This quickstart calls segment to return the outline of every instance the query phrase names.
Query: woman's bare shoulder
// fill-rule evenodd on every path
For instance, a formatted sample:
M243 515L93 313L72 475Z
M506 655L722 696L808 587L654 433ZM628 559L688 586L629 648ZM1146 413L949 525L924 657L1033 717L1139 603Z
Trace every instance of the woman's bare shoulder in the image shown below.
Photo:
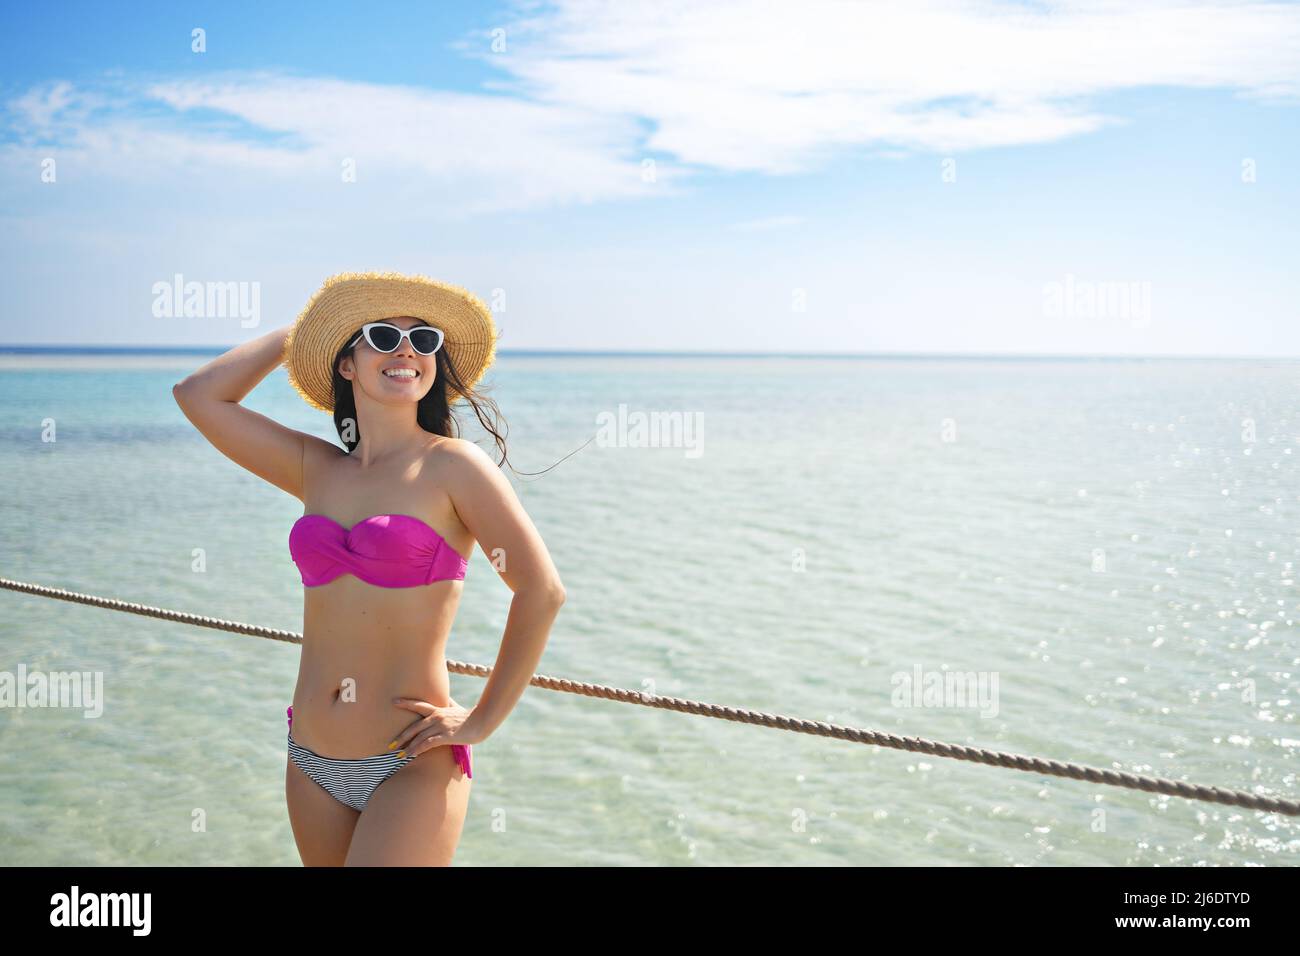
M428 462L436 466L429 471L437 476L438 483L449 490L466 488L478 485L485 480L492 480L499 470L496 464L484 449L475 442L460 437L441 437L430 446Z
M491 463L489 456L478 444L467 439L456 437L438 436L437 441L431 443L428 452L431 460L437 462L444 461L450 463L455 462L473 464L480 464L485 461Z

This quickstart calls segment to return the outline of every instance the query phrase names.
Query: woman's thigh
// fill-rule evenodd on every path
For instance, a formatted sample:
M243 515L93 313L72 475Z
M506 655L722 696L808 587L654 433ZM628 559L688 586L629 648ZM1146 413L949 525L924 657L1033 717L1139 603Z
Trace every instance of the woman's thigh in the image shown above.
M441 746L422 754L384 781L371 795L354 831L345 866L449 866L457 848L467 813L472 780L459 769L449 746Z
M357 811L341 803L306 775L292 760L287 758L286 781L286 799L290 821L297 847L304 866L344 866L354 830L360 815Z

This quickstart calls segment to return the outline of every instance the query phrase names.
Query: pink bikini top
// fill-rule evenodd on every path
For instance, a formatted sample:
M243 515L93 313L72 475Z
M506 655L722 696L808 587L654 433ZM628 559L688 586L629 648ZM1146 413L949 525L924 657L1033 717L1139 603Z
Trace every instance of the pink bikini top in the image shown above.
M350 529L323 515L305 514L296 521L289 534L289 550L306 587L316 587L327 583L348 572L369 584L389 588L415 587L442 580L464 580L469 561L455 551L433 528L418 518L400 514L375 515L361 520Z

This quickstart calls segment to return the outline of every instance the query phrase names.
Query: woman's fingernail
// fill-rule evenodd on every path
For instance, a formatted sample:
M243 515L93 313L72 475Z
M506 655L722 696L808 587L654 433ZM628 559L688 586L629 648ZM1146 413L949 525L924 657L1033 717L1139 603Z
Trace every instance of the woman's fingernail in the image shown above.
M403 750L398 752L397 756L398 758L402 758L406 753L406 752L407 751Z
M397 741L395 740L388 745L386 749L390 751L394 749L397 745Z

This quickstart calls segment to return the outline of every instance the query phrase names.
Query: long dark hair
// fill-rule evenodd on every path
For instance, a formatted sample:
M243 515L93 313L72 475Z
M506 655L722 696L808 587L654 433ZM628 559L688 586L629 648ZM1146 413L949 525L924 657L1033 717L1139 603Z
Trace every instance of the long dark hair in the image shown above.
M449 385L454 393L464 396L486 431L493 437L501 456L497 466L508 463L505 435L508 431L508 426L494 400L484 394L485 389L467 387L448 358L447 349L441 348L435 355L437 374L435 385L417 404L417 422L426 432L445 437L460 437L460 424L449 408L445 385ZM359 426L352 383L343 377L338 364L355 346L344 345L334 357L332 372L334 404L333 419L340 438L349 453L353 452L359 442ZM505 426L505 434L497 430L497 422ZM492 412L493 421L489 421L485 411ZM351 428L345 427L350 420Z

